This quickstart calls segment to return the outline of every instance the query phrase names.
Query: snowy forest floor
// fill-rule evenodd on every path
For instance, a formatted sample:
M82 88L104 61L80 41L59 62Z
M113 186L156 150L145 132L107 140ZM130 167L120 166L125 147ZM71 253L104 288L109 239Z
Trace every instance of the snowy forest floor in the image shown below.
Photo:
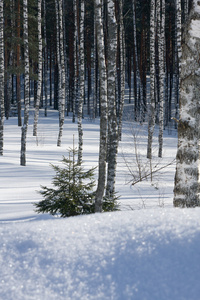
M151 163L146 158L147 132L147 124L139 125L133 122L130 115L125 115L122 140L119 145L116 189L118 193L121 212L116 212L61 219L46 215L39 215L34 212L33 202L41 200L41 195L37 193L41 185L50 186L54 172L50 164L59 165L63 155L67 155L67 149L73 145L73 135L77 147L77 125L71 121L71 117L66 117L61 147L56 146L58 131L58 113L50 110L45 118L41 109L38 127L38 138L32 136L33 122L33 111L30 115L27 143L27 167L20 166L20 148L21 130L17 125L17 118L13 117L5 121L4 144L4 154L0 159L1 170L0 175L0 260L1 264L0 285L0 299L13 300L22 300L89 299L150 300L180 299L195 300L200 299L200 287L199 283L200 267L198 263L200 259L200 226L199 209L173 209L173 192L175 164L177 137L176 130L167 128L164 133L163 159L157 157L158 145L157 140L158 132L156 128L153 149L154 154ZM99 120L90 120L87 116L83 121L84 138L83 157L85 169L98 165ZM139 180L139 172L143 177L169 164L169 166L150 176L134 185L130 184Z

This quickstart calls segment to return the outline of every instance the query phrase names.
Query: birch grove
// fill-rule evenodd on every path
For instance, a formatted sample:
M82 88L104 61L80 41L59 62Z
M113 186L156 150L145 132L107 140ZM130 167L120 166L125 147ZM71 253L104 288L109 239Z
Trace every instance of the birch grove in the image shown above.
M193 3L193 14L198 14L196 1L182 0L154 0L142 1L130 0L109 1L99 0L40 0L8 1L2 0L1 4L0 33L0 87L0 155L3 155L3 142L4 118L16 117L21 128L21 148L20 165L26 165L26 140L29 117L29 110L34 112L33 133L36 137L39 117L39 109L47 118L47 111L57 110L58 122L58 129L57 146L62 146L61 142L64 128L65 114L70 117L77 128L78 160L82 164L84 152L84 137L83 122L100 117L99 136L98 175L95 205L95 212L101 212L105 197L113 198L115 192L115 181L117 173L117 156L119 142L123 142L122 129L124 118L142 124L148 124L147 158L153 159L152 145L155 128L159 130L157 148L159 157L164 156L163 145L163 129L171 130L172 126L179 128L179 146L182 140L189 138L181 132L182 122L187 127L182 119L186 111L188 116L191 112L188 107L196 106L197 85L192 93L188 85L185 93L183 74L180 68L182 33L185 32L185 42L183 49L186 53L185 47L187 40L185 27L192 19L190 12ZM177 155L176 195L174 203L179 206L178 194L179 186L180 148ZM192 144L196 150L198 138L195 133ZM187 106L185 102L184 93L189 94ZM23 126L21 123L22 117L20 111L24 112ZM193 62L188 68L188 73L192 66ZM181 104L179 108L179 96Z

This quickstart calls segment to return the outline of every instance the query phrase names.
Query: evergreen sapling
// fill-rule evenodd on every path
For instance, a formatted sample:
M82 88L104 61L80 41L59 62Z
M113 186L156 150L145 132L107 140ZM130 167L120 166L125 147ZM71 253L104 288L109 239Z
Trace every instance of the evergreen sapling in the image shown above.
M87 171L84 170L81 164L78 163L75 158L78 152L76 148L70 149L68 150L69 154L69 159L63 156L62 163L65 167L61 167L51 164L52 168L55 170L56 174L53 178L52 183L55 188L49 188L45 186L41 186L42 190L38 192L45 198L37 203L35 203L37 213L49 213L53 215L59 214L62 217L66 217L84 214L94 213L94 208L95 194L93 191L93 187L95 186L94 173L95 168L92 168Z

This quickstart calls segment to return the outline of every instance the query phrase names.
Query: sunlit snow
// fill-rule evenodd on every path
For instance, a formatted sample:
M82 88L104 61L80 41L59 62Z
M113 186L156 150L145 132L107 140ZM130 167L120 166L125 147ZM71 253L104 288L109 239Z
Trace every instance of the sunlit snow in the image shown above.
M50 111L47 118L43 118L41 110L38 127L38 138L32 137L33 114L31 112L27 144L27 167L19 166L20 150L20 129L17 125L17 118L12 118L5 121L4 155L0 159L1 168L0 177L0 260L1 264L0 281L0 299L5 300L108 300L170 300L199 300L200 290L199 278L200 274L200 209L173 209L173 184L175 168L175 164L170 165L158 173L154 174L152 183L149 179L131 186L131 178L124 162L123 155L133 171L136 169L133 139L134 132L138 140L138 152L143 168L148 171L148 161L146 157L147 128L146 124L133 126L131 120L124 122L122 141L119 146L119 150L116 189L120 197L121 211L62 219L45 215L36 215L32 203L42 198L36 191L40 189L40 184L49 186L54 173L49 164L60 164L63 155L67 155L67 149L73 145L73 136L77 145L77 130L76 125L72 123L71 118L66 118L65 122L61 147L56 146L58 130L57 112ZM98 165L99 120L93 121L86 118L83 122L84 137L83 160L86 168ZM164 149L164 159L157 159L157 129L155 132L152 168L169 163L175 158L177 140L176 133L171 127L165 130Z

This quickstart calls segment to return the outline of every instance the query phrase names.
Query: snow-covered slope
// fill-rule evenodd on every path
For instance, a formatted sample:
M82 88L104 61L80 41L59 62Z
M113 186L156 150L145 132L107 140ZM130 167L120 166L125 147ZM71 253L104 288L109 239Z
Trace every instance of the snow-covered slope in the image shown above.
M139 300L171 300L195 300L199 299L200 291L199 279L200 271L200 217L200 209L152 209L146 210L109 213L63 219L45 220L16 223L1 223L0 230L1 239L0 254L1 265L0 282L0 298L8 300L27 300L31 299L38 300L73 299L80 300L118 300L126 300L130 299Z
M20 130L17 126L17 118L11 118L5 122L4 156L0 158L0 261L1 265L0 280L0 300L74 300L79 299L84 300L104 300L109 299L118 300L157 300L174 299L196 300L200 299L200 287L199 283L200 269L199 261L200 257L200 209L174 209L172 206L175 163L155 174L152 183L149 179L135 185L126 184L131 178L125 165L124 156L132 171L137 170L136 158L134 151L133 137L137 136L137 149L142 166L148 172L148 163L145 158L146 150L146 125L139 125L135 127L130 121L124 123L122 140L119 149L116 189L120 197L122 211L118 212L76 217L65 219L54 218L48 215L37 215L34 211L33 202L38 201L42 197L35 191L40 189L40 184L49 186L54 173L49 163L59 164L62 156L67 154L66 150L72 145L74 136L77 144L77 128L68 117L65 121L62 147L56 147L58 128L57 113L50 111L47 118L40 117L38 128L39 132L37 139L32 136L33 115L31 114L28 134L27 149L27 167L19 166L20 150ZM83 159L86 168L98 165L99 122L84 119L84 148ZM157 156L157 138L154 139L154 157L151 163L153 170L156 166L162 166L172 161L175 157L177 140L176 136L170 128L170 135L165 134L164 149L164 158L160 160Z

